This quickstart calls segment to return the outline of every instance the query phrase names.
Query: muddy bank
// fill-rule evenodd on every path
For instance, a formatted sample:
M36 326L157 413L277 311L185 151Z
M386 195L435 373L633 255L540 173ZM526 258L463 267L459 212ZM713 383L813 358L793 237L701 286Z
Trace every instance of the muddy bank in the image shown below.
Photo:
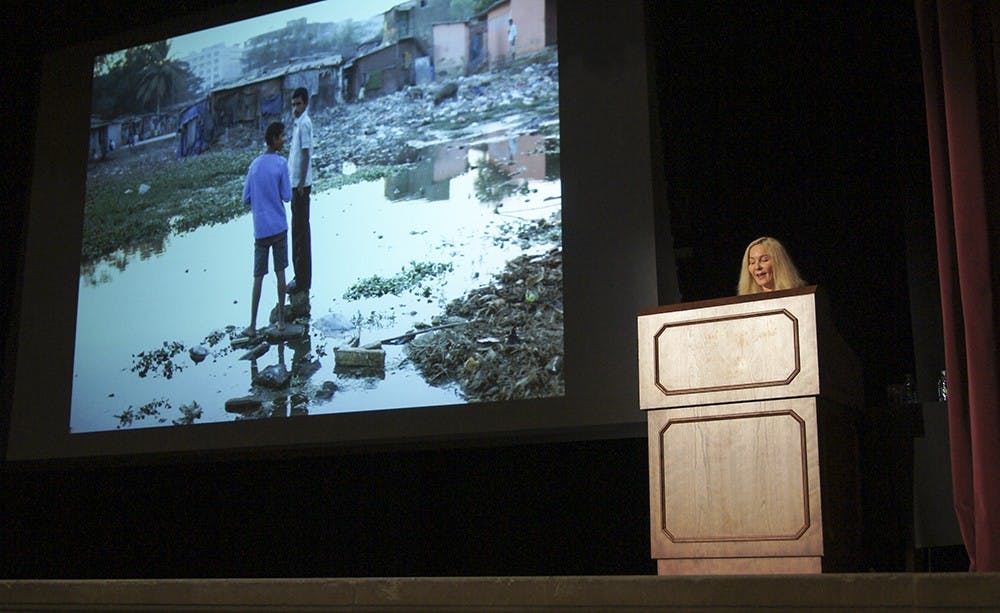
M565 389L563 374L563 328L562 251L557 248L539 256L522 256L512 260L491 284L474 290L448 304L445 311L445 321L468 320L469 324L416 336L407 347L408 356L431 384L457 383L468 401L493 401L564 395Z

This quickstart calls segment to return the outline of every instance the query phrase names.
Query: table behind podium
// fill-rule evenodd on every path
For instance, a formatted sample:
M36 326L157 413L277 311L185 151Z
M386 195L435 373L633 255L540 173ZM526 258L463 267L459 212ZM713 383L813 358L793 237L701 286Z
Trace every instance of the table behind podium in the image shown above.
M861 560L857 412L864 396L859 362L834 329L822 292L813 287L661 307L641 312L638 318L639 407L647 412L649 446L651 553L661 574L810 573L859 570Z

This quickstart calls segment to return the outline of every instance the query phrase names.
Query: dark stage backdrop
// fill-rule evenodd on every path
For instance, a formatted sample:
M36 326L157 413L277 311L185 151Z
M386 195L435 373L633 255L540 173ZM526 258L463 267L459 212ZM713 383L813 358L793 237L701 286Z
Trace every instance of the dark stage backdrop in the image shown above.
M656 571L649 559L646 440L627 439L330 455L188 458L183 464L83 465L29 469L5 464L0 472L0 576L9 578L258 577L586 574L648 574ZM656 210L660 262L676 262L676 270L660 272L661 284L675 275L685 301L732 294L744 245L760 234L773 234L787 243L807 280L829 288L839 327L864 363L869 410L883 406L885 386L913 369L913 346L906 275L905 222L932 214L916 26L911 3L732 3L650 3L649 28L658 87L667 198ZM211 6L206 0L142 3L111 2L118 10L61 2L62 8L17 0L4 27L5 174L2 225L3 330L17 331L15 290L27 192L39 55L48 49ZM902 570L905 531L886 518L886 502L870 492L864 504L872 570ZM11 336L3 335L3 441L10 398Z

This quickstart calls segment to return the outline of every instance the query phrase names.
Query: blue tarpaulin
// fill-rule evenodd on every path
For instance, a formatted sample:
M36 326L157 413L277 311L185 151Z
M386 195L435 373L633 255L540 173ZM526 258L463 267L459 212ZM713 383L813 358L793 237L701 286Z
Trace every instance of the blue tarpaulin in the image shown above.
M212 129L213 123L206 102L201 102L185 110L180 119L178 131L178 144L177 157L184 157L199 154L208 149L208 145L212 137Z
M269 98L265 99L261 102L261 114L265 116L270 115L281 115L282 111L282 97L280 93Z

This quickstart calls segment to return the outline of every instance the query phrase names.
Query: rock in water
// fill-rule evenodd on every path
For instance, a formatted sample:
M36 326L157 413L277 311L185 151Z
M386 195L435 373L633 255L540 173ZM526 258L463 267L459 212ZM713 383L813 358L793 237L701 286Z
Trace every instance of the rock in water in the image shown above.
M249 337L245 336L242 336L232 339L231 344L231 348L238 349L252 346L253 344L254 338Z
M305 337L307 333L307 329L304 325L292 323L286 323L282 330L278 330L276 324L269 326L261 331L265 338L269 341L273 343L284 341L292 340Z
M208 349L201 345L197 345L190 348L189 354L193 362L198 363L202 362L206 358L208 354Z
M274 389L281 389L288 386L292 375L281 364L276 364L266 368L259 373L254 379L255 384Z
M293 367L294 375L298 377L301 381L307 379L320 370L321 366L320 361L310 356L297 363L293 363Z
M385 369L385 351L380 349L335 348L335 362L337 367L355 367Z
M351 329L355 327L348 317L336 313L332 313L314 320L312 323L314 327L329 336L334 336L340 333Z
M265 354L268 350L270 346L268 342L263 341L245 353L239 358L242 360L253 360Z
M331 381L324 381L322 384L320 389L316 391L315 396L318 399L328 400L332 397L337 389L337 385Z
M259 410L263 407L261 401L257 398L247 396L249 397L243 397L230 399L225 402L225 411L231 413L251 413Z

